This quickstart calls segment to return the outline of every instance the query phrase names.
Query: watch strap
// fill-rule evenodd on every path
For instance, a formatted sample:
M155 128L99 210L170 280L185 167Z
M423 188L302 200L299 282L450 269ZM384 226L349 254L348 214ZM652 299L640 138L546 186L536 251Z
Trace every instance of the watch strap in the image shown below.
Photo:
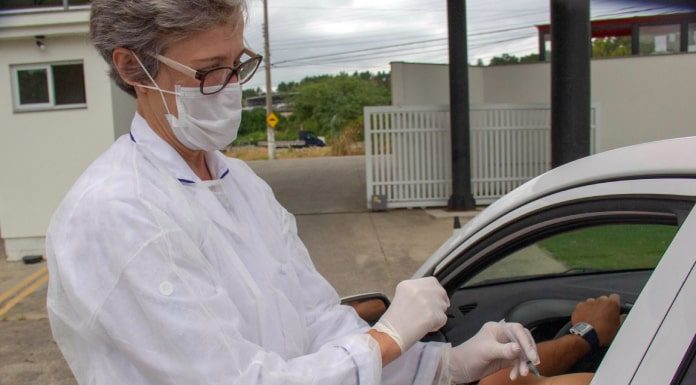
M597 350L600 346L599 339L596 330L593 328L582 336L582 338L586 340L590 345L591 351L593 351Z
M587 324L590 328L590 330L583 333L583 334L579 333L572 329L569 333L577 335L581 337L586 341L587 341L590 346L591 351L597 350L600 346L598 335L595 329L591 325Z

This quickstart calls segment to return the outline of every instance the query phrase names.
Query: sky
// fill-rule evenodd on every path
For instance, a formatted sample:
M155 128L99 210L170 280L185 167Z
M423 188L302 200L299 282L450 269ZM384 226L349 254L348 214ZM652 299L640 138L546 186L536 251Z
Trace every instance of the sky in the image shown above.
M444 63L448 61L446 0L267 0L269 8L270 44L272 71L272 83L275 87L279 82L298 81L307 76L359 71L389 71L389 63L393 61ZM537 52L537 31L534 25L549 24L549 0L467 0L467 10L469 61L474 64L480 58L485 64L491 57L505 53L520 56ZM592 0L591 16L593 20L672 12L678 11L675 7L633 1L611 0ZM245 38L252 49L263 55L263 0L249 0L249 18L245 31ZM262 67L256 75L244 88L266 87Z

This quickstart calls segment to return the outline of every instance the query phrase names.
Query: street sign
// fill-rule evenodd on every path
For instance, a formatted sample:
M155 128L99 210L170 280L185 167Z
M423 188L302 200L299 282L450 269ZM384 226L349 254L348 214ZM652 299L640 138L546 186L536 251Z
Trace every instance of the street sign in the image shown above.
M279 121L279 119L275 113L274 112L270 112L267 117L266 121L268 125L272 128L276 128L275 127Z

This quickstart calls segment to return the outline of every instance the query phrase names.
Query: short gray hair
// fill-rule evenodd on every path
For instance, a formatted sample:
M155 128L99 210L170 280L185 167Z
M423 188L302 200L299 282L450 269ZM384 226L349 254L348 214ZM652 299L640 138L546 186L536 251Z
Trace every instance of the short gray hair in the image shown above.
M238 22L244 20L247 11L246 0L92 0L91 5L90 30L89 36L92 43L110 67L110 76L120 88L135 97L135 89L123 80L116 69L112 60L113 50L118 47L124 47L136 53L154 79L157 75L160 64L150 54L161 54L173 43L209 29L213 26ZM138 64L124 70L125 74L129 79L147 83L147 76Z

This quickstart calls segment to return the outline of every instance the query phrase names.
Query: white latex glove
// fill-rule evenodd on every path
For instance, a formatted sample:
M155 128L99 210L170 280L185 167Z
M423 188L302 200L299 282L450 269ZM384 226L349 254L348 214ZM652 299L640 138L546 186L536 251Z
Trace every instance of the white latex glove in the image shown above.
M447 318L445 312L449 305L449 299L445 290L434 277L423 278L403 281L397 285L394 297L388 309L373 328L378 331L388 334L399 346L402 354L429 332L439 330L446 322Z
M527 358L535 365L540 364L534 340L530 332L518 323L509 323L503 324L495 322L489 322L484 324L478 333L470 339L456 347L450 348L449 368L453 383L466 383L478 380L501 369L512 366L510 377L513 381L519 375L526 376L529 371L527 364ZM504 328L509 330L520 343L513 342L506 334Z

